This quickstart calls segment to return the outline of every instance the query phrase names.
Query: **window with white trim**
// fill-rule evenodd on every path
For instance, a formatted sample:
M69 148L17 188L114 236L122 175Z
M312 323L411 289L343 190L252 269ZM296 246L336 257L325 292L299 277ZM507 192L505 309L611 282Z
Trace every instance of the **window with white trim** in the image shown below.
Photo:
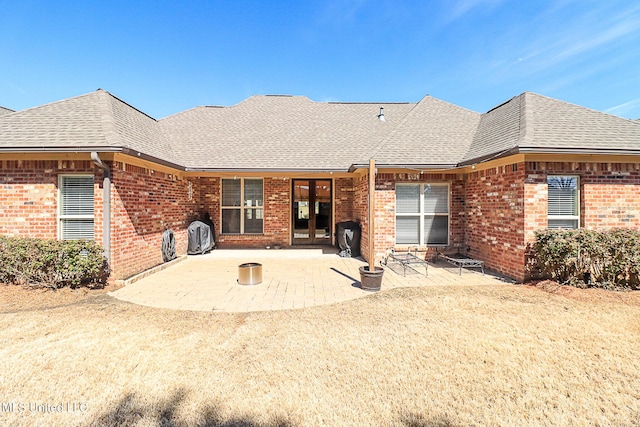
M59 178L59 210L58 214L59 224L59 237L63 240L94 240L94 179L93 175L61 175Z
M240 178L238 179L222 179L222 233L227 234L258 234L263 233L264 212L263 201L263 179Z
M449 237L449 184L410 184L398 183L396 187L396 244L408 244L442 246L448 245Z
M548 228L559 229L575 229L579 228L579 176L547 176L548 190Z

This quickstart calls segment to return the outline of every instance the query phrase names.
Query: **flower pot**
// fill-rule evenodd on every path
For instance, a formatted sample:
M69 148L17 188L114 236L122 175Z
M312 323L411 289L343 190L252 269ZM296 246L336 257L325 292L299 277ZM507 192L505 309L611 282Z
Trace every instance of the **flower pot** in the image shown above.
M361 289L368 291L379 291L381 288L381 286L384 270L382 267L374 267L374 271L369 271L369 266L363 266L359 268L361 283Z

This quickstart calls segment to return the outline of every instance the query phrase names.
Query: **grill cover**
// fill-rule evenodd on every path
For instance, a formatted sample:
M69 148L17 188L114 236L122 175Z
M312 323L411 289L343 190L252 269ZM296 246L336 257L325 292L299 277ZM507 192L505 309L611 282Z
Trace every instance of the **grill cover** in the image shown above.
M344 222L338 223L336 225L337 242L340 249L340 256L345 257L356 257L360 256L361 228L359 224L353 221L348 221Z
M213 249L215 245L212 226L201 221L193 221L188 228L188 254L203 254Z

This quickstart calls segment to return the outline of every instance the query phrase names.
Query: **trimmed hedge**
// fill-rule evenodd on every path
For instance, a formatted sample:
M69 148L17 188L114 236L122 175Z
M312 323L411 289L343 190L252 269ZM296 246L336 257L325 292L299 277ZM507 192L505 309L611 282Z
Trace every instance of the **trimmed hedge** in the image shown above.
M640 289L640 232L630 229L613 229L601 232L581 229L579 230L548 230L536 232L536 241L530 248L528 264L529 271L534 277L551 279L563 284L567 284L579 287L599 287L609 289L625 289L636 290Z
M101 246L94 241L78 240L53 240L0 236L0 282L8 284L35 285L53 288L87 286L98 287L104 285L109 275L109 268Z

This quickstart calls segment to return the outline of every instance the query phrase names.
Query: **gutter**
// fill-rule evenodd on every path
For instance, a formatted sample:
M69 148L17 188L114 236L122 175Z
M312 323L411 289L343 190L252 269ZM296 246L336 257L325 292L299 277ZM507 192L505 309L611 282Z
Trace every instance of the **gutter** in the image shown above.
M100 158L98 152L92 150L91 155L92 162L103 171L103 234L102 238L105 256L107 258L107 262L110 263L111 255L110 247L111 215L110 196L111 198L111 169Z
M615 149L605 148L601 149L595 148L577 148L573 147L567 148L545 147L515 147L499 152L463 161L457 165L460 167L467 166L516 154L564 154L569 155L571 154L578 155L640 155L640 149Z

